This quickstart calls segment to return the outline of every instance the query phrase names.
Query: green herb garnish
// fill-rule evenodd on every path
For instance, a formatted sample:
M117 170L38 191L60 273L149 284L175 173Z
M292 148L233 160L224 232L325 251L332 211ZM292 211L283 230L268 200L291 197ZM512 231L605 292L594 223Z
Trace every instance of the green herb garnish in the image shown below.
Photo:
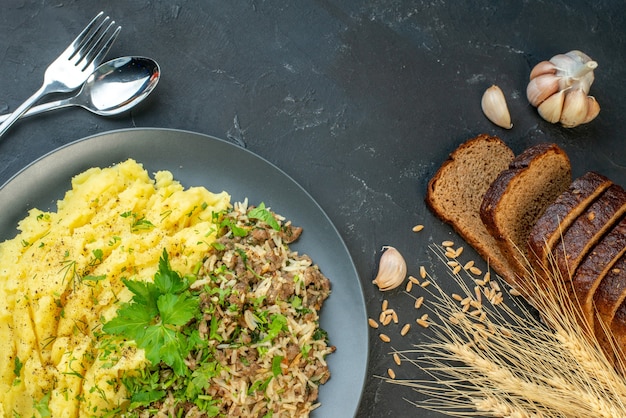
M20 376L23 365L23 364L19 358L19 357L16 356L14 360L14 369L13 371L15 376L19 378Z
M43 398L38 401L34 402L33 408L39 413L39 415L43 418L51 417L51 412L49 408L49 403L51 396L51 392L48 392Z
M143 230L150 230L155 227L153 223L143 217L139 217L139 214L135 213L131 211L128 211L121 214L120 216L124 218L128 218L132 219L131 232L137 232Z
M252 209L248 213L248 217L251 219L256 219L260 220L264 222L268 225L275 230L280 230L280 226L279 224L271 212L266 208L264 203L262 201L258 206Z
M154 365L158 364L162 361L169 366L178 374L183 375L186 371L184 360L188 353L187 336L181 332L182 326L188 323L198 312L199 298L188 291L189 285L187 280L171 269L165 249L159 263L159 268L154 277L154 282L146 282L123 279L124 283L133 294L132 300L122 305L118 311L118 315L103 326L103 331L109 334L118 335L130 340L134 340L138 347L145 350L147 359Z

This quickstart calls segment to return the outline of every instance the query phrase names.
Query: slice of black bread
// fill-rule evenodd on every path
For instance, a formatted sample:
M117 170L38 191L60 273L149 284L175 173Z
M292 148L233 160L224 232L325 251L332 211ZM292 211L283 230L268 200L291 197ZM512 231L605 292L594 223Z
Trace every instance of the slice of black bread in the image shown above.
M619 223L609 235L614 237L613 247L613 251L621 254L619 259L612 265L604 278L600 283L593 296L594 304L599 315L594 319L610 326L619 307L626 299L626 216L623 216ZM596 325L601 326L598 322ZM598 252L597 248L594 252Z
M509 278L509 283L523 293L527 293L525 279L529 272L527 244L530 231L549 205L572 184L570 160L565 152L555 144L541 143L527 149L513 160L508 169L500 173L486 192L480 210L480 215L487 229L496 240L514 273L513 277Z
M563 278L568 279L572 278L583 259L587 254L597 243L621 218L626 212L626 193L622 187L616 184L612 185L599 197L574 221L555 246L553 253L556 267Z
M596 329L596 334L600 342L603 346L610 359L612 355L615 359L616 365L622 372L626 374L626 346L626 300L624 300L617 308L610 324L608 336L605 332L601 322L596 323L601 327ZM626 280L626 257L622 257L611 270L605 279L614 279L620 281Z
M620 259L626 252L626 217L622 216L622 220L606 234L599 241L583 259L572 278L572 286L573 296L580 306L582 318L591 326L591 330L595 330L596 313L594 307L596 308L600 317L609 326L618 307L626 294L626 282L623 277L609 274Z
M592 202L608 188L613 182L604 176L594 172L588 172L573 181L569 188L563 193L547 208L542 216L537 221L531 230L528 241L529 254L531 266L539 276L550 276L553 267L550 261L550 255L553 251L555 245L560 239L563 234L580 214L584 212Z
M441 166L429 182L425 201L435 215L453 227L461 237L479 253L499 275L508 280L513 274L497 243L484 226L479 214L480 206L485 192L501 171L506 169L514 158L512 150L498 137L482 134L465 142L458 147Z

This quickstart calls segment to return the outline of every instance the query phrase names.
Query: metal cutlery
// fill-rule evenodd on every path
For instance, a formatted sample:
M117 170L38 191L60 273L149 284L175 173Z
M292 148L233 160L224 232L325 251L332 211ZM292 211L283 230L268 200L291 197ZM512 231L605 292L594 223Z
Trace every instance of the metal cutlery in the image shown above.
M19 118L41 98L52 93L64 93L73 91L82 85L102 61L121 30L120 26L115 27L115 22L110 20L108 16L102 18L104 12L99 12L58 58L46 69L42 86L31 96L22 103L0 126L0 135L1 137L14 123Z

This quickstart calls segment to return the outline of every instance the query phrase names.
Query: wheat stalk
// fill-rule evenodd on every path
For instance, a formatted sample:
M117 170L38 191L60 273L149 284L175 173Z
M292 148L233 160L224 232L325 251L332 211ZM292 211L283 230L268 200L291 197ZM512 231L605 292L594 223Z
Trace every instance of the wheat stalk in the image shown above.
M459 286L464 297L476 301L471 305L486 314L480 316L474 315L454 298L442 290L431 276L431 316L437 319L430 327L433 332L430 341L413 349L400 352L404 360L418 367L431 377L426 380L389 380L394 383L409 386L428 397L427 401L413 404L421 408L438 411L453 416L474 416L479 413L499 417L614 417L626 416L626 383L599 346L598 342L579 316L577 306L572 302L560 277L547 281L555 287L534 293L533 304L542 314L540 320L533 311L521 305L515 310L503 303L494 305L485 300L479 301L475 289L470 289L463 277L450 270L450 274ZM527 292L538 285L536 273L529 272ZM440 248L431 247L443 263L447 261Z

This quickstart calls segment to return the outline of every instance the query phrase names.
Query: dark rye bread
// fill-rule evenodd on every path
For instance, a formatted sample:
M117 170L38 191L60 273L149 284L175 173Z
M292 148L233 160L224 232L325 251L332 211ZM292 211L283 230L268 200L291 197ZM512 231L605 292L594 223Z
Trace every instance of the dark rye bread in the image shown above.
M612 322L617 310L626 298L626 269L624 265L626 262L626 215L620 222L611 232L608 236L612 237L613 250L612 251L619 255L618 259L608 268L605 276L601 281L593 295L593 301L598 314L593 320L601 321L609 327ZM599 251L596 246L593 252L596 253ZM596 330L601 324L596 322ZM582 265L578 268L582 270Z
M614 184L610 187L575 220L556 245L553 253L556 266L563 279L569 279L573 277L579 265L584 257L596 244L621 218L626 211L626 193L622 187Z
M611 332L609 336L613 338L613 342L618 349L616 351L611 345L606 343L605 341L612 341L604 335L596 333L599 337L600 341L605 343L605 350L609 353L614 353L620 357L621 364L617 365L622 367L626 366L626 358L624 358L626 354L626 302L622 302L617 309L614 316L609 329ZM626 260L624 256L614 267L609 274L620 278L617 280L626 280ZM605 337L603 341L602 337Z
M614 277L607 276L614 266L626 251L626 218L622 217L622 221L604 235L601 239L584 258L572 278L572 295L579 304L582 318L586 323L591 325L591 332L595 329L596 314L594 308L594 304L609 326L619 304L617 301L626 288L624 281L616 280L620 276Z
M614 303L609 306L597 301L600 289L598 289L594 295L594 302L597 311L597 315L594 319L594 327L596 338L600 346L603 350L608 360L614 364L623 372L626 371L624 367L626 359L623 355L626 348L626 307L624 304L624 282L626 282L626 253L614 264L613 264L602 281L600 287L602 287L609 283L616 285L615 290L611 294L614 299Z
M480 215L488 231L496 240L514 273L508 280L511 285L523 292L524 278L528 273L528 262L527 241L532 228L548 206L569 187L572 181L570 161L566 153L555 144L542 143L529 148L513 160L508 169L500 173L486 192L480 210Z
M515 156L512 150L498 137L482 134L465 142L458 147L441 166L428 184L425 202L436 216L453 227L461 237L479 253L499 275L505 278L511 277L513 273L506 261L493 237L489 234L480 218L479 209L485 192L501 171L506 169Z
M569 188L556 199L554 203L548 206L543 214L537 221L531 230L528 241L529 260L534 271L538 273L538 279L550 275L552 268L550 261L550 255L553 251L555 245L560 239L563 234L580 214L584 212L591 203L613 183L606 177L594 172L588 172L573 181Z

